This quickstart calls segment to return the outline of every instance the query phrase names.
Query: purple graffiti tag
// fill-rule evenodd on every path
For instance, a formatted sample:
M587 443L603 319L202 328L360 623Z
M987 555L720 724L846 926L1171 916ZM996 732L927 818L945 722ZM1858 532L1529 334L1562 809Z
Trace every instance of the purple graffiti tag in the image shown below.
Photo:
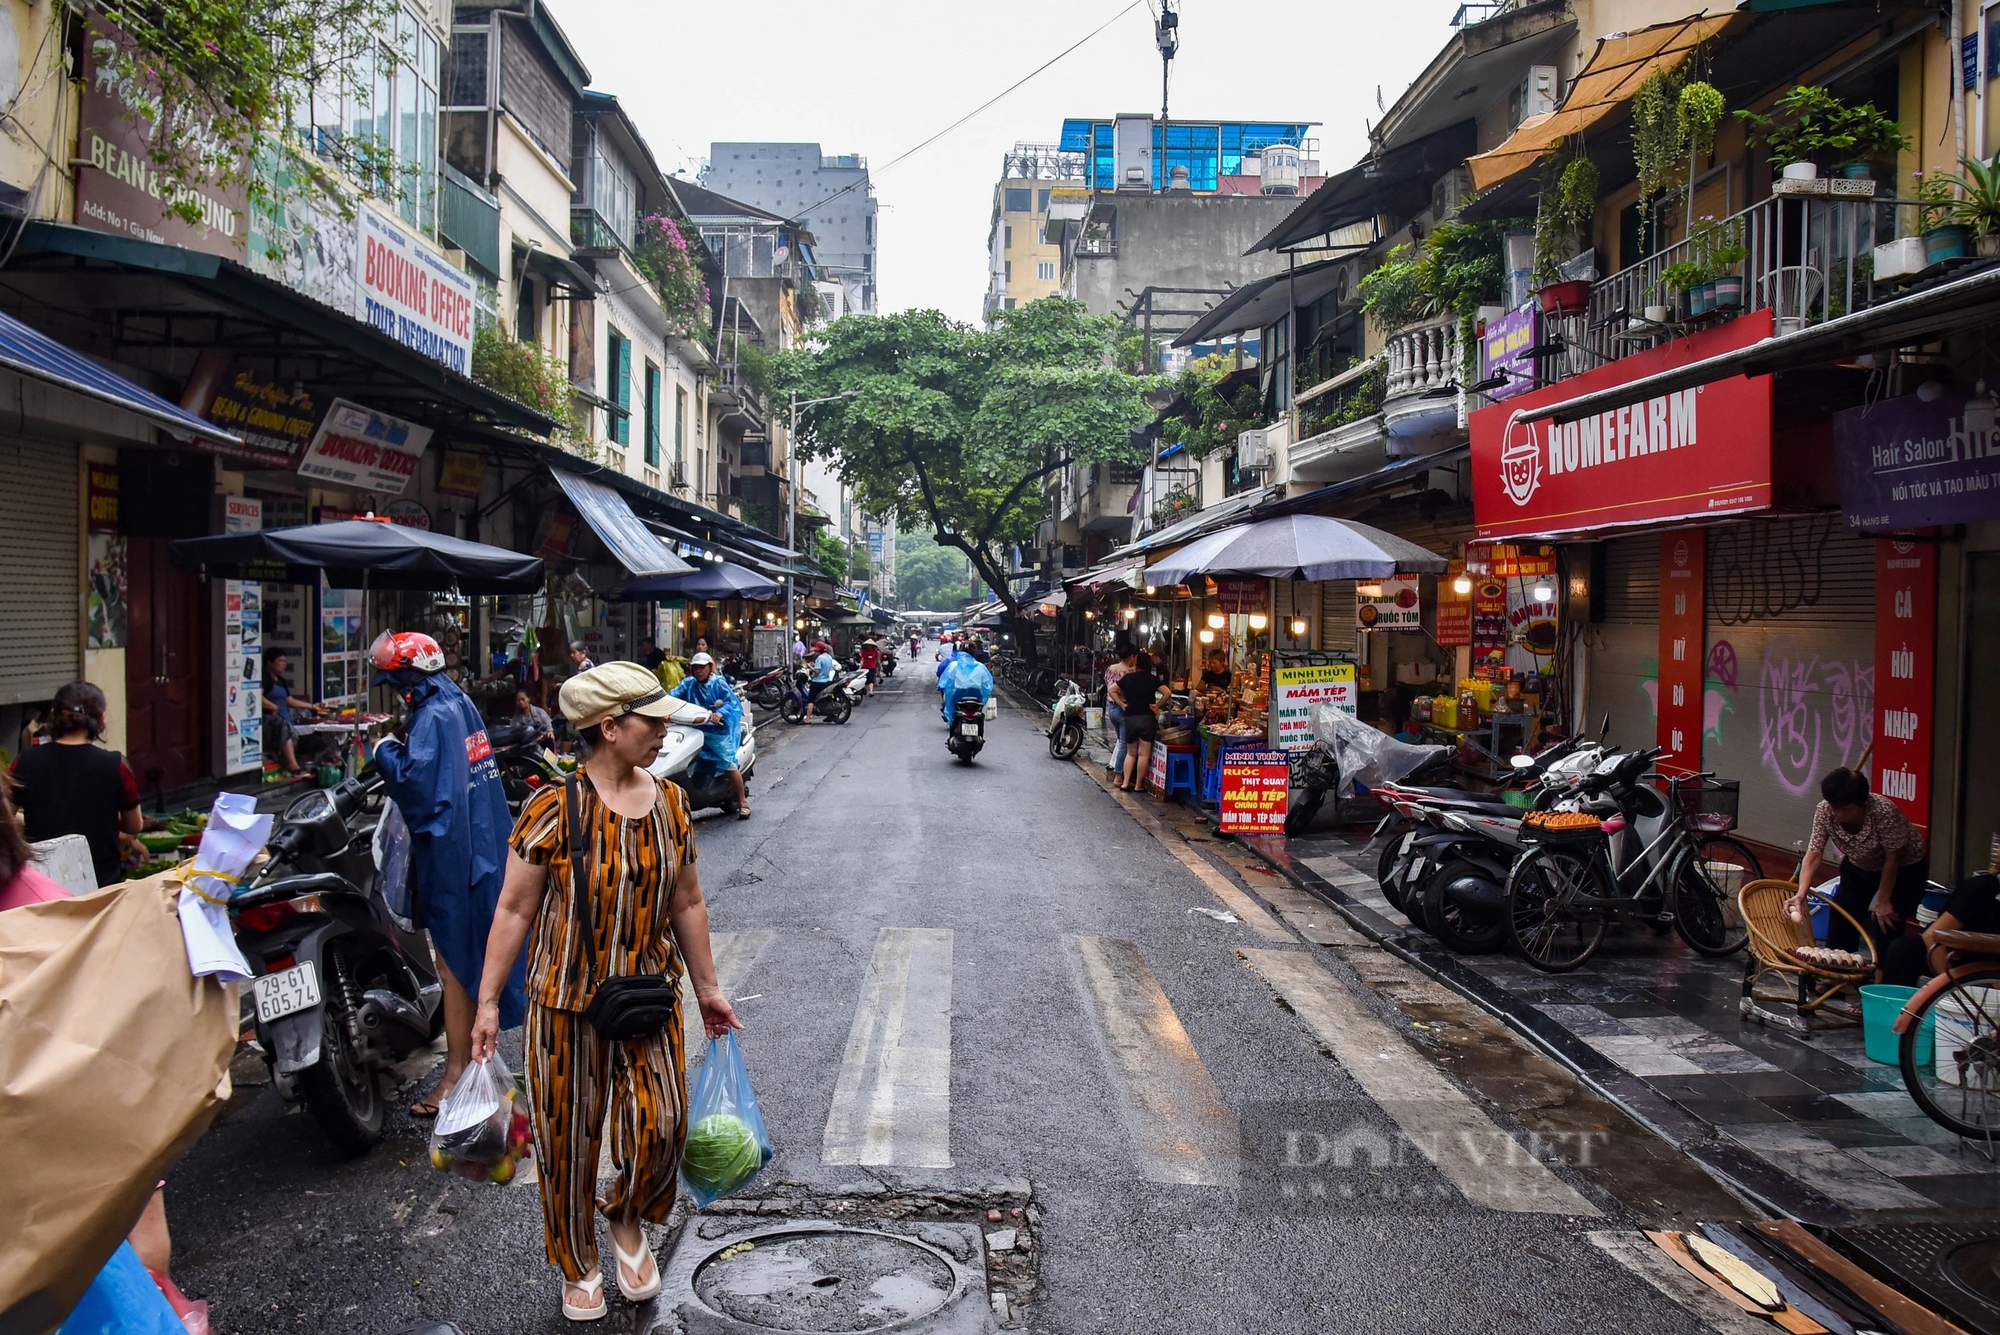
M1827 768L1857 760L1872 735L1874 666L1860 662L1822 661L1789 636L1780 636L1771 640L1759 672L1758 697L1761 748L1765 765L1793 796L1806 796Z
M1707 667L1708 675L1730 689L1736 688L1738 676L1738 659L1736 651L1731 643L1725 640L1715 642L1710 652Z

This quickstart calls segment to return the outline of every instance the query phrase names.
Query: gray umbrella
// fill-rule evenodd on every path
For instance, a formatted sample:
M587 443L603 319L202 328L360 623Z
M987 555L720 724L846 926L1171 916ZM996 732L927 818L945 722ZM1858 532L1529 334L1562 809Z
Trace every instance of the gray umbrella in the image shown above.
M1354 521L1311 515L1290 515L1229 527L1202 537L1145 570L1146 582L1156 585L1182 583L1192 576L1289 578L1310 580L1386 578L1397 574L1444 573L1447 559L1377 528Z

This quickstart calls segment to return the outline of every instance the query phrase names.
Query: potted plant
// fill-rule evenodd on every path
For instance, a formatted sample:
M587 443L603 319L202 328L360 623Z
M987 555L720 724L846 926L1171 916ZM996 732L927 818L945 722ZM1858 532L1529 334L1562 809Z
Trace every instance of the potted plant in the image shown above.
M1926 173L1921 176L1917 191L1919 226L1926 266L1935 265L1951 259L1962 258L1970 252L1971 226L1954 219L1961 202L1953 192L1953 176L1949 173Z
M1750 140L1766 147L1772 167L1781 173L1773 193L1874 195L1874 184L1868 173L1872 162L1900 151L1907 142L1901 125L1870 103L1852 107L1820 86L1804 85L1795 87L1778 99L1769 115L1745 110L1736 113L1746 124ZM1830 172L1839 173L1834 183L1819 180Z
M1980 256L1984 258L2000 257L2000 152L1985 164L1971 158L1961 158L1964 174L1943 174L1938 178L1941 185L1955 188L1959 195L1953 202L1948 216L1950 223L1969 228Z
M1706 312L1694 310L1694 295L1707 278L1706 272L1701 264L1691 259L1685 259L1665 267L1661 272L1659 286L1676 294L1680 317L1685 318Z
M1535 222L1536 257L1533 278L1544 311L1556 314L1573 313L1588 306L1589 282L1561 279L1561 264L1587 247L1596 210L1599 179L1596 165L1579 151L1563 164L1552 158L1544 171Z
M1744 281L1739 269L1747 254L1738 225L1734 221L1726 224L1708 216L1696 224L1689 239L1689 250L1694 262L1700 265L1705 275L1703 299L1708 312L1735 311L1742 306Z

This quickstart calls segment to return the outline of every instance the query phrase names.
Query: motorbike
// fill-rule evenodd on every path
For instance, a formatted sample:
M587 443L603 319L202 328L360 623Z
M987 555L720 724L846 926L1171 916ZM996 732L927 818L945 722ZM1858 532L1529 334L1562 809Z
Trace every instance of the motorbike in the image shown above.
M685 722L671 717L658 756L647 770L657 778L667 779L683 790L692 813L715 807L732 816L738 808L734 786L722 771L700 763L707 738L695 714L705 717L707 712L691 706ZM735 757L738 770L746 784L752 776L757 758L754 722L745 708Z
M880 661L881 665L880 672L883 677L893 676L899 660L899 656L893 647L885 646L881 651Z
M507 720L489 725L487 730L510 812L517 817L521 807L536 790L550 783L560 783L566 776L544 744L540 734L531 723L515 720Z
M750 678L739 687L739 692L746 699L768 710L777 710L783 702L786 692L787 669L781 666Z
M985 708L974 694L961 694L954 702L947 735L947 748L963 764L970 765L984 745Z
M1393 740L1339 707L1321 705L1314 715L1314 745L1292 755L1290 786L1299 790L1299 797L1288 800L1284 832L1293 838L1303 833L1316 818L1327 796L1359 782L1372 789L1444 766L1450 753L1446 747L1409 745Z
M813 702L812 685L809 672L802 666L794 669L780 707L781 716L789 723L803 723L808 704L813 704L815 713L834 723L845 723L851 714L853 704L846 692L837 689L843 680L838 677L824 688L817 703Z
M1062 679L1058 684L1048 732L1050 755L1059 760L1073 759L1080 751L1084 738L1085 697L1080 685L1068 679Z
M254 1003L256 1036L281 1099L304 1104L331 1143L348 1156L362 1154L381 1138L386 1104L381 1076L443 1031L442 987L428 941L406 916L411 838L373 771L329 789L307 792L289 806L267 847L271 858L246 881L229 904L237 944L256 973L246 1003Z

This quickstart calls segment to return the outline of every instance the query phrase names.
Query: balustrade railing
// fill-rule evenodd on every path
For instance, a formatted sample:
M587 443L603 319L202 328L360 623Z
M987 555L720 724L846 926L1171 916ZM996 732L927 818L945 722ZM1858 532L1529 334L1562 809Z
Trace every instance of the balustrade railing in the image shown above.
M1386 340L1385 353L1387 373L1383 396L1385 402L1412 395L1454 387L1458 384L1460 358L1459 319L1448 315L1396 333Z

